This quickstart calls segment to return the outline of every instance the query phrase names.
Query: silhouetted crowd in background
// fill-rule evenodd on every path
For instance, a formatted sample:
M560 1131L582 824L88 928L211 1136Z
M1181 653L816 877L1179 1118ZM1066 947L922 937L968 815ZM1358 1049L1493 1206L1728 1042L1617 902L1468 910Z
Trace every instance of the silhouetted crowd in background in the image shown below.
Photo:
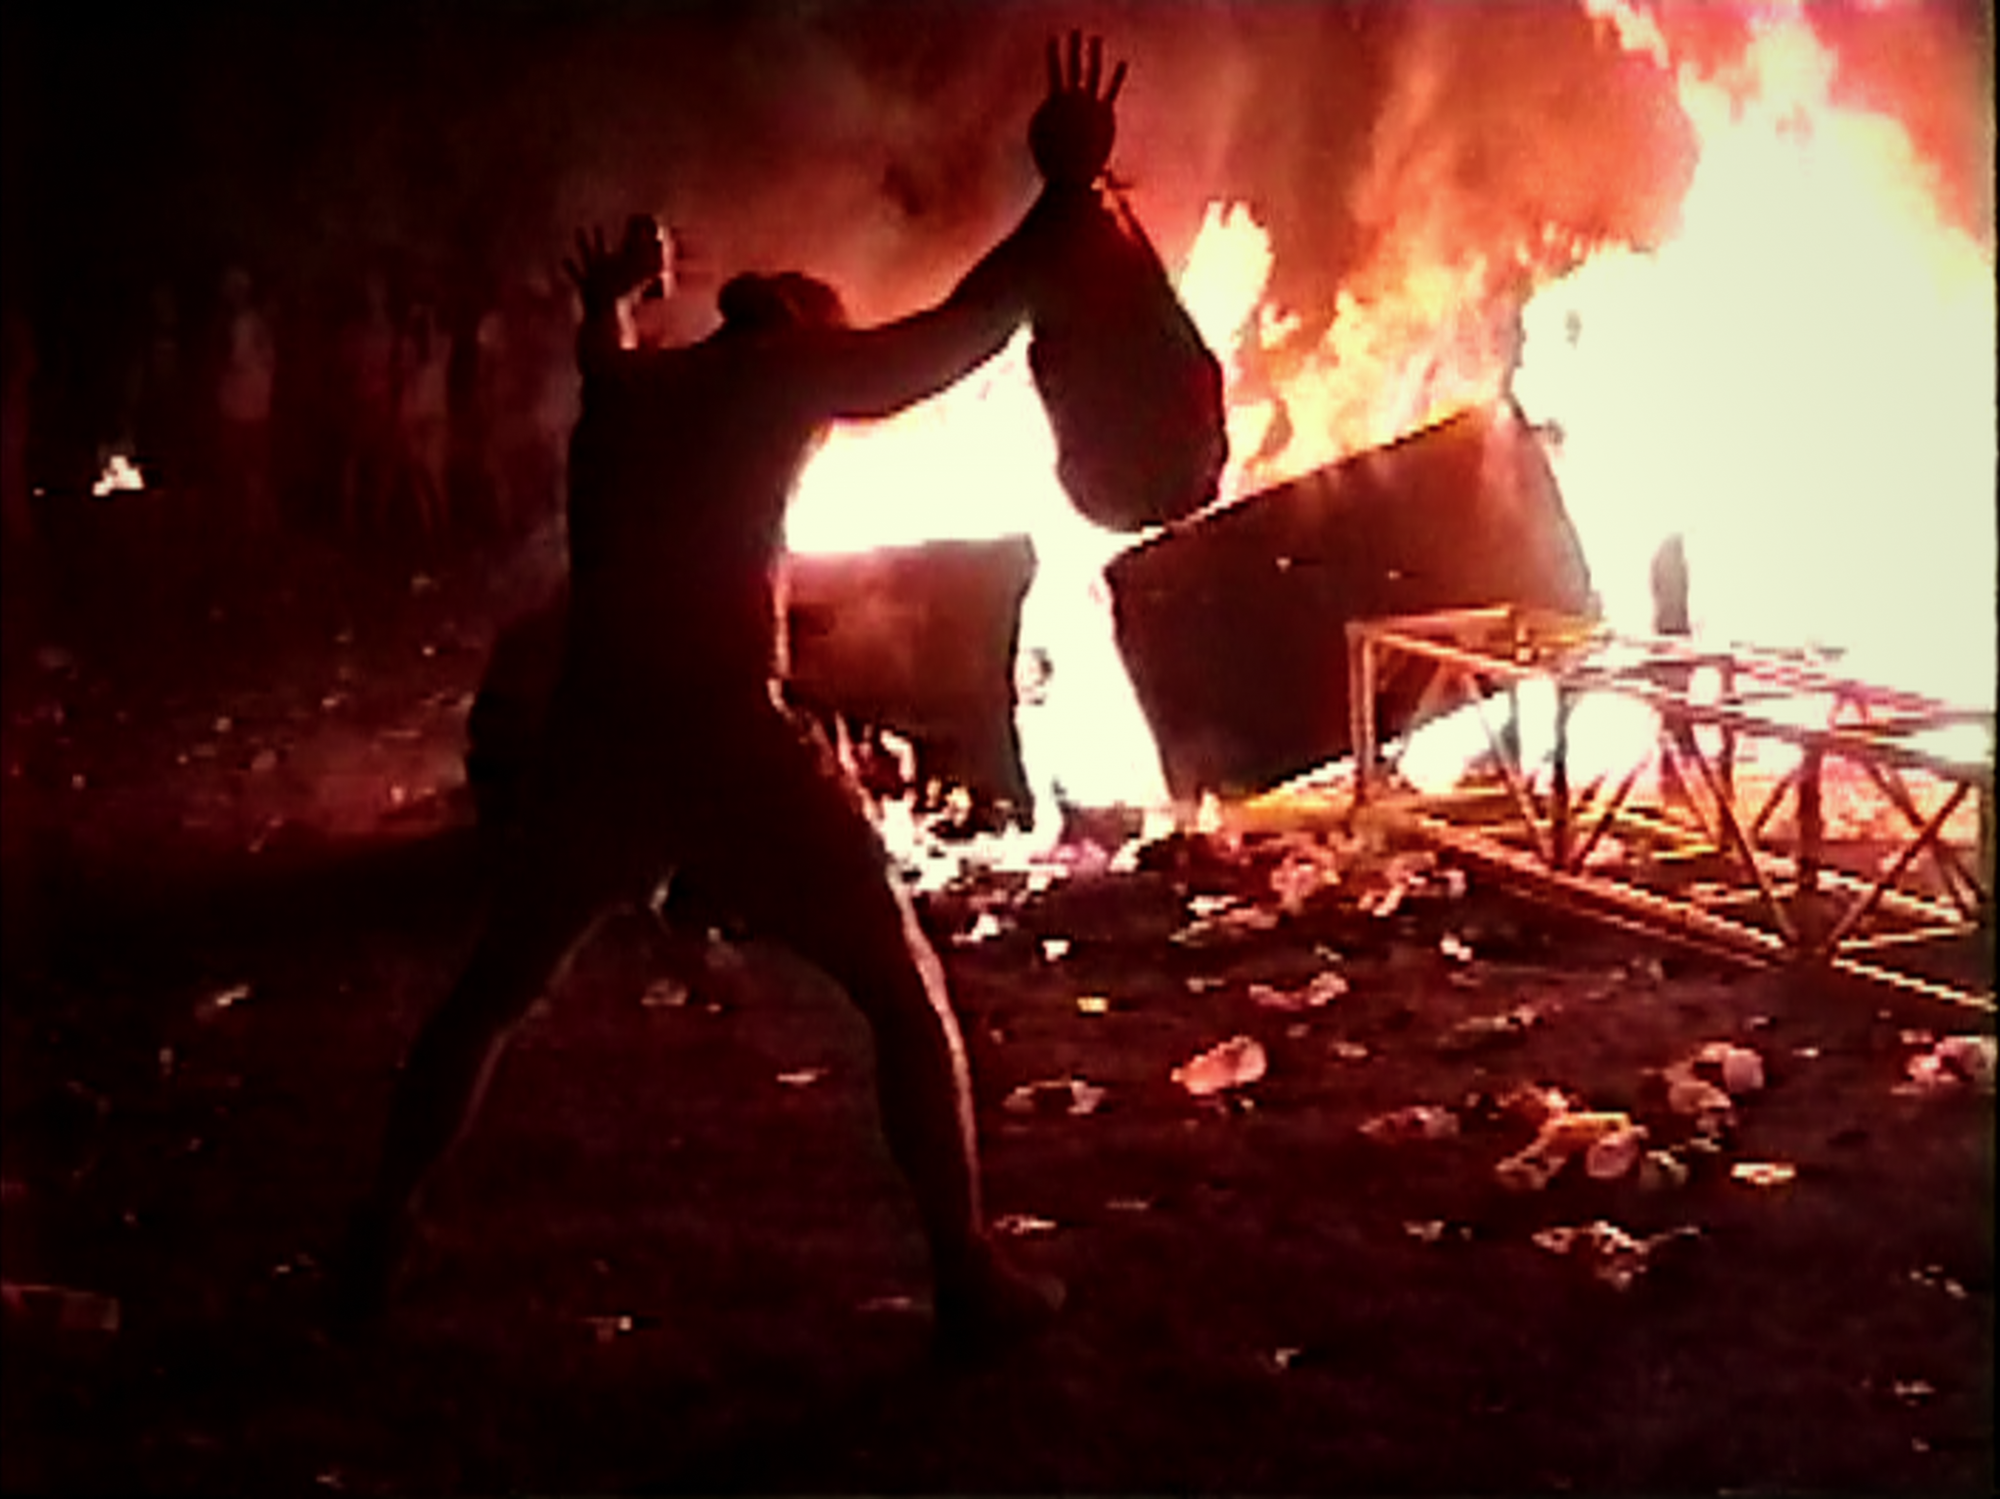
M61 553L110 525L173 558L253 564L277 537L318 535L386 560L433 559L510 544L560 516L567 439L577 411L573 295L557 276L528 273L474 291L371 264L319 285L271 283L236 265L218 265L207 279L161 277L130 306L101 309L94 338L73 338L69 326L39 325L10 307L5 330L5 522L9 546Z

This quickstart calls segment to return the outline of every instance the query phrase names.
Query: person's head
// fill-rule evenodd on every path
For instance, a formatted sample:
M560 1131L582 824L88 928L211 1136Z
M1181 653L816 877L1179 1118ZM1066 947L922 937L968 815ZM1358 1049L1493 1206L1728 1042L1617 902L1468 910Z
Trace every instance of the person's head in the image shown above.
M725 329L740 332L761 332L785 329L818 329L847 327L847 313L838 293L826 283L799 272L782 272L774 274L742 274L723 284L716 303Z

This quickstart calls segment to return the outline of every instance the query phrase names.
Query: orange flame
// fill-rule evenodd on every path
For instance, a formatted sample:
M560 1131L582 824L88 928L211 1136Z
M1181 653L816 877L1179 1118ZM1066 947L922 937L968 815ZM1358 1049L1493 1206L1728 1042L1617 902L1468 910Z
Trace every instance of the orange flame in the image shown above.
M1177 282L1190 314L1225 362L1232 458L1221 489L1225 503L1404 434L1470 404L1510 392L1551 435L1550 456L1609 622L1644 629L1650 622L1649 560L1667 535L1685 538L1697 633L1767 644L1841 647L1857 674L1978 704L1993 702L1995 309L1992 248L1947 221L1932 171L1896 120L1834 102L1835 61L1793 3L1754 10L1750 44L1738 65L1716 76L1677 62L1653 15L1631 0L1581 0L1627 51L1669 69L1701 151L1673 238L1652 252L1611 244L1586 255L1568 226L1550 224L1539 242L1490 256L1421 232L1344 289L1318 338L1265 295L1274 261L1269 237L1243 206L1211 203ZM1076 518L1053 475L1053 443L1031 386L1022 339L959 388L893 421L837 431L803 476L787 528L792 549L811 553L1022 531L1034 537L1042 571L1024 619L1023 650L1041 643L1074 685L1053 754L1074 789L1142 805L1164 801L1156 760L1109 637L1100 568L1126 541Z

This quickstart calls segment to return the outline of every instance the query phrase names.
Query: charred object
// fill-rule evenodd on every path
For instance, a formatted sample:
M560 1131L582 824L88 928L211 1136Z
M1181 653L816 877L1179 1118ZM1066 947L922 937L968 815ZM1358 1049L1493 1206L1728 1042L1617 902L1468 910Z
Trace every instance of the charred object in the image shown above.
M1402 439L1270 489L1122 554L1108 568L1119 646L1176 797L1254 793L1350 751L1346 624L1354 621L1508 602L1583 614L1591 607L1587 566L1537 435L1510 402L1474 408ZM1417 684L1381 682L1375 720L1388 735L1410 728L1418 702Z

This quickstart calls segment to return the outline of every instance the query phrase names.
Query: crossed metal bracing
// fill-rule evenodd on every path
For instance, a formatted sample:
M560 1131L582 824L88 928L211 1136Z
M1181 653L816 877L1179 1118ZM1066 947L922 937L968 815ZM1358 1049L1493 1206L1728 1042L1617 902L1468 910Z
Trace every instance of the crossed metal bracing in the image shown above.
M1993 715L1854 680L1803 654L1699 644L1688 639L1618 633L1593 622L1511 606L1362 621L1348 626L1355 807L1477 861L1543 897L1759 965L1814 964L1980 1010L1994 1009L1988 960L1993 892ZM1412 722L1463 709L1483 725L1489 753L1448 793L1417 793L1389 760L1377 715L1387 702L1414 704ZM1645 748L1607 763L1602 745L1579 745L1573 734L1578 709L1600 696L1645 705L1655 727ZM1524 756L1523 696L1554 694L1546 752ZM1938 956L1958 949L1941 973Z

